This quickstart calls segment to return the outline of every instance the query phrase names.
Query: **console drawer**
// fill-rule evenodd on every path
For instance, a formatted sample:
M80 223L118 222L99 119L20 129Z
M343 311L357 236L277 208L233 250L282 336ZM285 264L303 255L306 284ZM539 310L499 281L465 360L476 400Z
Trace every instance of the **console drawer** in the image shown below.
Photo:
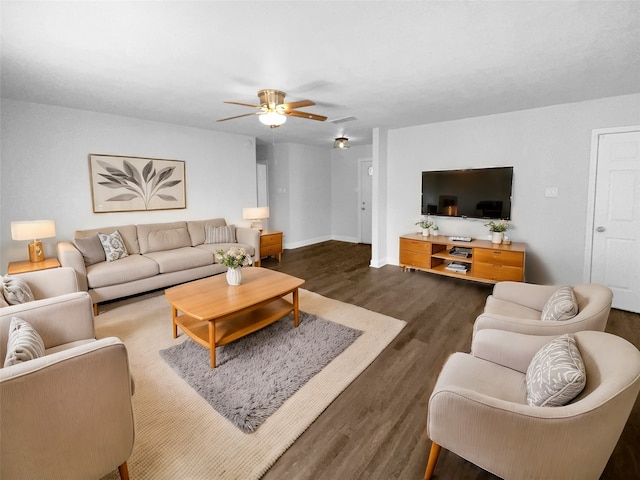
M277 255L281 253L282 253L282 246L279 244L276 245L272 245L262 246L261 245L260 254L262 257L266 256Z
M494 249L475 248L473 254L475 262L507 266L518 267L522 268L524 261L524 252L518 252Z
M407 251L408 252L412 252L419 253L425 255L431 255L431 244L430 242L400 238L400 253Z
M524 281L524 272L522 266L512 266L490 263L486 263L475 261L473 265L473 271L475 277L497 281Z
M400 252L400 264L406 266L413 266L423 268L431 268L431 259L430 255L423 253L410 251L406 251L401 249Z

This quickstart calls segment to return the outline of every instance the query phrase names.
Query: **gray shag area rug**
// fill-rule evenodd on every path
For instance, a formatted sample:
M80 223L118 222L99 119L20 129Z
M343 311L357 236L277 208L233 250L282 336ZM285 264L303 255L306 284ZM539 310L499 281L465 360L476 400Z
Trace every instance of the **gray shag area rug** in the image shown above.
M361 335L362 331L329 321L301 310L299 328L294 328L291 313L271 325L229 344L216 348L216 368L211 370L209 350L188 339L182 343L160 351L160 355L171 367L184 380L217 411L245 433L252 433L265 421L292 395L348 347Z

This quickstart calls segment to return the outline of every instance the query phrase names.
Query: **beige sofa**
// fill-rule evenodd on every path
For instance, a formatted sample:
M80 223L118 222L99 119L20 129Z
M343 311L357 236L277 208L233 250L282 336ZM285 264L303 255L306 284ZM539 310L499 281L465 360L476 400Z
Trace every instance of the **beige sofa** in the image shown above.
M96 340L91 299L87 292L78 292L75 272L70 268L58 268L16 275L28 284L35 298L31 302L0 308L0 356L4 364L11 318L16 317L31 324L42 338L45 348L45 356L0 369L0 393L2 413L0 417L0 479L63 478L70 480L97 479L118 468L123 479L127 478L126 462L132 451L135 437L133 408L131 400L132 384L126 347L119 339L112 337Z
M57 244L57 254L61 265L75 269L80 290L88 291L94 304L94 313L97 314L97 304L105 301L166 287L225 272L227 267L215 262L215 251L219 249L227 250L233 246L243 247L256 263L260 261L260 232L255 229L236 227L235 231L237 243L205 244L205 228L207 224L217 227L226 226L226 221L221 218L207 220L117 226L75 231L75 239L89 239L99 233L110 234L117 230L121 235L129 256L112 262L102 261L93 264L77 247L81 242L62 241Z

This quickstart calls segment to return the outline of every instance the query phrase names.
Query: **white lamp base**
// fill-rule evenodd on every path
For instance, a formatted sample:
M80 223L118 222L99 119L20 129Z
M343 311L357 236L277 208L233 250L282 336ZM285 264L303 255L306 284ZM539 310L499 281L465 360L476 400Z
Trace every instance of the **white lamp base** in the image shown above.
M261 220L258 219L252 220L250 228L257 229L258 229L261 233L263 229L263 225L261 221Z

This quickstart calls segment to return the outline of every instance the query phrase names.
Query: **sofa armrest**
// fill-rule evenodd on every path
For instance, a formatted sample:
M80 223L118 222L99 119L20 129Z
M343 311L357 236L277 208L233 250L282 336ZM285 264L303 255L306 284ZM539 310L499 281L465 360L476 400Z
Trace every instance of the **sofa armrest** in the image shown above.
M501 330L484 329L480 331L473 337L471 351L473 356L495 363L520 372L525 374L535 354L541 347L559 335L542 336L540 335L531 335Z
M260 258L260 230L244 227L236 227L236 238L239 243L250 245L254 247L255 251L253 258L254 263L259 262Z
M494 298L522 305L535 310L541 311L547 301L555 291L562 286L540 285L517 282L506 281L497 283L494 287L492 294Z
M46 349L75 341L95 338L95 333L91 298L87 292L76 292L55 297L43 299L2 308L0 310L0 361L3 362L6 355L6 348L11 318L15 316L31 324L43 339Z
M62 267L18 274L14 275L24 280L30 288L36 300L77 292L79 291L75 271L69 267Z
M81 253L72 242L65 241L57 242L57 255L62 267L70 267L75 271L77 279L77 284L80 291L88 291L88 286L85 263L84 264L84 259Z
M2 440L0 477L5 478L68 478L69 468L73 471L73 478L100 478L126 461L130 455L134 444L134 421L131 397L132 391L128 355L124 344L116 338L110 337L9 367L0 370L0 393L2 397L2 418L0 436Z

